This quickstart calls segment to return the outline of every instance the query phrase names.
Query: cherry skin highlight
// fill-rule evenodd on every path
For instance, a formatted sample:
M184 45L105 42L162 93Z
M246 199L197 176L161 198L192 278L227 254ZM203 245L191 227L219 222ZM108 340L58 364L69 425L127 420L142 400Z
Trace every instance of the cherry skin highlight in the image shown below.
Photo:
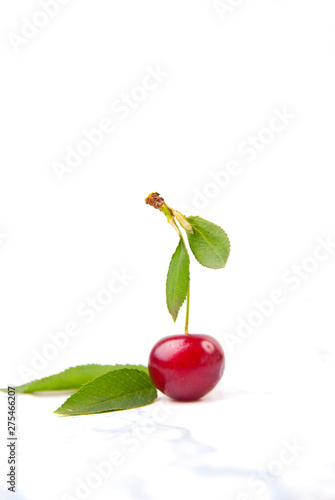
M225 359L223 350L220 344L217 340L210 336L202 334L185 334L165 337L155 344L150 354L148 366L150 376L155 387L166 395L176 400L183 401L195 401L207 394L217 385L223 374L225 366Z

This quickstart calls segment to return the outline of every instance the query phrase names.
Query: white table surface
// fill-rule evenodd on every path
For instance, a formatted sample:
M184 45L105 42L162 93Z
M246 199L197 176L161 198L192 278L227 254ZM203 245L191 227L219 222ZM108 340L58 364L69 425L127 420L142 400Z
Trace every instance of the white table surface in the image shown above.
M121 500L136 499L146 500L180 498L202 499L209 495L212 500L333 500L335 496L335 448L333 390L335 363L331 353L310 348L302 350L295 367L296 374L284 369L280 384L272 390L259 391L256 387L243 390L226 387L224 379L210 395L195 403L177 403L161 395L154 404L138 409L90 416L62 417L52 413L65 398L65 394L50 396L20 395L18 399L18 492L14 497L23 500L69 500L74 498L113 499ZM14 498L13 495L2 490L2 498ZM5 405L6 397L2 396L0 404ZM90 490L81 486L88 483Z

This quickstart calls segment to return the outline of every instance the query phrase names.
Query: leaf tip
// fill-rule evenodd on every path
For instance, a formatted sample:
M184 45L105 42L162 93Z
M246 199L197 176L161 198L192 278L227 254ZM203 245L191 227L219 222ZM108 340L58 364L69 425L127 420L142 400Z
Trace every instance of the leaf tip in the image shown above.
M174 322L176 322L178 316L178 312L176 313L174 313L170 312L171 315Z
M71 410L70 409L66 409L62 407L64 406L62 405L52 413L55 413L53 414L63 415L67 415L71 414Z

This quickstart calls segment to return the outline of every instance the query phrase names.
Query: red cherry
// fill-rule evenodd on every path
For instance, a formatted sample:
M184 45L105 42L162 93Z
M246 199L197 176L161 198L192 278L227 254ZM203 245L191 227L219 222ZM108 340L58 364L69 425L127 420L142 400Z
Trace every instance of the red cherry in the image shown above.
M199 399L208 393L214 388L221 378L223 374L225 365L225 359L223 349L217 340L210 336L201 334L184 334L165 337L156 343L150 354L148 367L151 379L156 388L168 396L176 400L183 401L193 401Z

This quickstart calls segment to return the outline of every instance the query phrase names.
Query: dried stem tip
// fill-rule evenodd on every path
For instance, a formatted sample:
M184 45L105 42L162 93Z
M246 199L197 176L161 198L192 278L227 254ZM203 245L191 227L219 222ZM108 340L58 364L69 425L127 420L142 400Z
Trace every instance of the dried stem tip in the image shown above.
M145 203L150 205L156 209L159 209L163 204L164 206L165 202L163 198L156 192L152 192L154 193L150 193L148 197L145 199Z

